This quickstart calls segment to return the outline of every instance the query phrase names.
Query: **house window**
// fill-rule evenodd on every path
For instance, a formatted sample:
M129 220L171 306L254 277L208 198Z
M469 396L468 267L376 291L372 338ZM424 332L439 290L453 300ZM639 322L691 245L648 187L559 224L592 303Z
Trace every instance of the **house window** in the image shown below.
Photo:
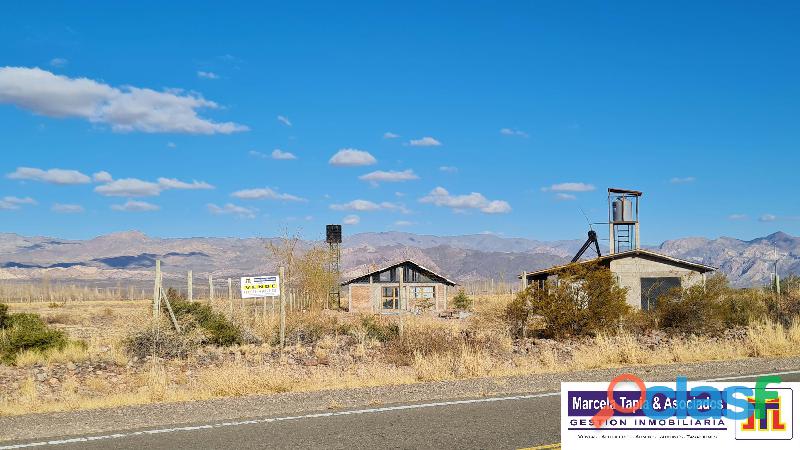
M382 283L390 282L394 282L398 281L397 276L397 272L396 268L392 268L381 272L373 276L373 282L384 282Z
M410 266L403 267L404 273L403 272L404 281L412 283L417 282L423 283L428 282L432 282L431 278L427 276L423 273Z
M681 289L681 277L655 277L653 278L641 278L641 308L644 310L651 310L656 308L658 299L666 294L673 289Z
M425 286L423 287L416 287L412 288L412 295L414 299L435 299L435 290L433 286Z
M396 310L400 308L399 301L399 287L381 287L382 297L382 308L390 310Z

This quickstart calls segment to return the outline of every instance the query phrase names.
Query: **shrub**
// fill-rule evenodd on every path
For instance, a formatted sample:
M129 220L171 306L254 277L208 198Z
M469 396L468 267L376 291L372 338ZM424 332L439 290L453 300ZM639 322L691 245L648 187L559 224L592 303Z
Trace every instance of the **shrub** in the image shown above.
M682 289L671 290L659 299L656 310L659 326L670 332L701 335L716 335L730 327L744 326L763 320L768 309L764 297L754 290L737 290L730 287L725 276L720 274L709 278L704 285L698 284Z
M151 355L163 358L184 358L193 352L204 341L204 335L196 330L186 333L177 333L171 328L171 324L162 323L157 326L151 326L134 332L124 339L123 344L128 354L140 358L144 358Z
M0 303L0 329L2 329L6 327L6 322L7 322L9 318L8 311L8 307L5 303Z
M395 338L399 335L399 327L396 323L392 322L385 318L374 316L376 315L362 315L360 322L361 326L364 328L367 337L375 339L381 342L387 342Z
M467 296L464 290L460 290L457 294L453 299L453 306L457 309L467 311L472 307L473 301L470 297Z
M167 293L174 313L184 332L191 332L197 327L201 328L205 336L203 343L219 346L229 346L243 343L243 334L241 329L222 314L213 310L210 305L198 302L188 302L170 287Z
M38 315L29 313L7 314L7 308L0 308L0 321L2 325L0 329L0 360L7 363L12 363L17 354L28 350L43 351L54 349L62 349L67 345L68 341L64 332L49 328Z
M658 321L656 313L651 310L634 310L625 319L623 324L626 331L635 334L643 334L658 328Z
M348 334L351 327L349 323L344 323L339 321L338 316L318 311L311 311L307 312L300 312L287 315L286 326L286 341L291 343L296 342L306 344L314 344L328 335ZM272 344L279 344L279 324L275 322L272 337Z
M407 320L404 327L404 332L388 342L387 353L389 361L401 365L409 365L413 363L415 357L459 353L467 342L465 334L458 328L456 324L442 323L432 318L426 317L414 317Z
M545 337L558 338L614 332L618 329L622 318L631 311L626 302L626 289L620 287L609 269L592 263L568 266L559 275L559 283L547 282L544 288L536 288L532 286L520 293L507 309L506 316L516 336L520 336L528 326L529 320L536 315L545 321L539 333Z
M767 314L771 320L780 323L786 327L790 326L795 321L800 319L800 276L791 275L781 280L781 295L778 297L771 286L761 291L767 305Z

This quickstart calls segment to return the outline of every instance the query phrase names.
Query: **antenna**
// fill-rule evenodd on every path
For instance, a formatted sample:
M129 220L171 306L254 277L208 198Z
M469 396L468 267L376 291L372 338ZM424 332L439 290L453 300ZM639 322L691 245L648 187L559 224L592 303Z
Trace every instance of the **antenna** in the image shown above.
M590 230L593 230L592 224L588 216L583 209L579 207L579 209L585 218L589 226Z

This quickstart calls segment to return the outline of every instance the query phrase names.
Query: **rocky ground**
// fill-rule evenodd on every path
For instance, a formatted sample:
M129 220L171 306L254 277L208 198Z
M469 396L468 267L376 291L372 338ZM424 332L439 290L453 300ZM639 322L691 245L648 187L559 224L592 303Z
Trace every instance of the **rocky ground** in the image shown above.
M565 373L535 375L499 378L484 378L454 381L352 389L328 390L313 392L289 393L166 404L157 404L117 408L4 417L0 417L0 440L30 439L91 433L99 433L127 429L239 419L324 410L361 407L425 401L557 391L561 381L607 381L621 373L632 373L648 381L670 381L680 374L695 380L726 376L800 370L800 358L754 359L640 367L626 367Z

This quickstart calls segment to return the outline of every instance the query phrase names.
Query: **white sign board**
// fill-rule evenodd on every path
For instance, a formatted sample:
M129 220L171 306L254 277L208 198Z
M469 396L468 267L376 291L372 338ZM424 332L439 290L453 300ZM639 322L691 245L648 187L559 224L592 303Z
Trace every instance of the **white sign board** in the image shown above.
M272 297L280 295L280 284L278 276L257 276L253 277L241 277L241 298L249 298Z

